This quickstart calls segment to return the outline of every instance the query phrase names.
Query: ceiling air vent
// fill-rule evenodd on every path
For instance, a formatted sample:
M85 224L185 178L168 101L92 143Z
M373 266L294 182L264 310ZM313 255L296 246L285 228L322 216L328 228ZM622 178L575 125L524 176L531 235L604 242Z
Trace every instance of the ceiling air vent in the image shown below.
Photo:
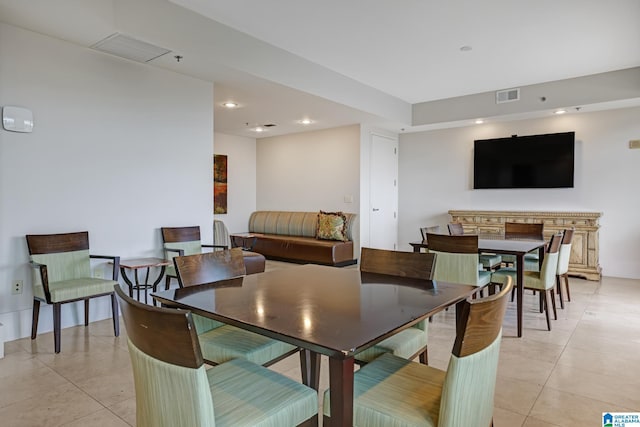
M511 102L520 100L520 88L512 88L514 89L509 89L498 91L496 93L496 104Z
M273 123L267 123L269 124L264 124L263 127L273 127L277 125Z
M92 49L135 61L145 63L171 52L170 50L147 43L118 33L115 33L91 46Z

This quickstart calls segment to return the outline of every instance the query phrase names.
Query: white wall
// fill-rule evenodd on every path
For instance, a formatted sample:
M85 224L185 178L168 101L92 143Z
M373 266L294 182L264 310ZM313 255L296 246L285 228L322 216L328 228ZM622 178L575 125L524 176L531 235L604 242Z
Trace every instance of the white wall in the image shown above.
M123 258L162 255L159 227L172 225L201 224L204 236L212 233L213 84L159 69L152 66L131 62L0 23L0 99L3 105L25 106L34 112L35 128L31 135L0 131L0 322L5 323L5 339L9 340L28 335L31 323L32 293L25 234L50 233L89 230L92 253L119 255ZM63 309L63 327L79 323L83 316L82 308L71 305ZM109 299L104 298L92 303L92 320L110 316ZM42 307L40 314L40 331L52 330L51 307ZM26 285L23 295L11 295L9 284L14 279L23 279Z
M358 125L258 139L257 144L257 210L314 211L322 210L331 211L359 212L359 182L360 130ZM353 195L353 203L345 203L344 196Z
M638 184L640 180L640 150L629 150L627 141L640 138L640 108L624 109L559 116L540 119L488 124L478 126L401 135L399 148L400 180L399 234L400 248L409 249L408 242L420 239L419 227L438 224L444 226L449 220L448 209L595 211L603 213L599 235L600 241L600 262L604 275L632 278L640 278L640 222L636 220L640 207ZM473 141L477 139L559 132L576 131L575 189L472 190Z
M227 197L228 207L227 214L220 214L214 215L215 218L223 221L231 233L237 232L239 233L248 231L249 215L256 210L256 139L215 132L214 153L228 155L228 193ZM207 242L211 239L203 239Z

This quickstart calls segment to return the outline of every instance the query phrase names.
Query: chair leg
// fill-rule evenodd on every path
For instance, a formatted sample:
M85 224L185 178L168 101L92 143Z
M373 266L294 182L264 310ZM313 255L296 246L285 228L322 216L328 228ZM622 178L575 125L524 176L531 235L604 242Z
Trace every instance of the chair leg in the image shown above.
M543 313L544 305L544 297L541 292L539 295L539 312L542 313Z
M557 320L557 313L556 308L555 293L553 287L552 288L548 290L550 292L552 305L554 316L554 320Z
M170 284L171 278L168 274L165 279L165 290L169 290L170 288Z
M428 365L428 349L425 347L424 351L419 354L419 360L421 364Z
M567 295L567 299L570 303L571 300L570 295L570 289L569 284L568 273L565 273L564 275L566 291Z
M113 320L114 336L119 336L119 317L118 304L115 293L111 294L112 316Z
M40 301L34 298L33 304L32 325L31 339L35 339L37 334L37 329L39 317Z
M564 309L564 299L562 285L561 281L561 277L560 275L556 275L556 283L557 291L559 298L561 308Z
M89 322L89 303L90 299L88 298L84 300L84 304L85 326L88 326Z
M550 313L549 306L548 296L549 292L540 292L541 297L544 298L544 304L546 319L548 330L551 331Z
M60 353L61 343L61 303L53 303L53 310L54 344L54 349L56 354Z

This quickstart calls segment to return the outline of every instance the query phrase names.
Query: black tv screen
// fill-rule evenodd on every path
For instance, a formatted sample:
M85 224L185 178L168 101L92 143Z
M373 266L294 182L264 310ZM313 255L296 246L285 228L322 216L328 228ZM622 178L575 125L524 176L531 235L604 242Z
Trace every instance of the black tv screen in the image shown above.
M474 140L474 189L540 188L570 188L574 186L574 162L575 132L570 132L560 133L502 138L479 140Z

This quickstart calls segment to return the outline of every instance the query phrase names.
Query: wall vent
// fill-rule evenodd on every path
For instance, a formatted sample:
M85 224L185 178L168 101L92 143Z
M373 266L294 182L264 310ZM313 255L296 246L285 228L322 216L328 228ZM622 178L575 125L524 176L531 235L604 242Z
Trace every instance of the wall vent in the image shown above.
M171 52L170 50L147 43L118 33L114 33L106 38L92 45L90 48L134 61L145 63Z
M498 91L496 93L496 104L511 102L515 101L519 101L520 97L520 88L512 88L514 89L509 89Z

